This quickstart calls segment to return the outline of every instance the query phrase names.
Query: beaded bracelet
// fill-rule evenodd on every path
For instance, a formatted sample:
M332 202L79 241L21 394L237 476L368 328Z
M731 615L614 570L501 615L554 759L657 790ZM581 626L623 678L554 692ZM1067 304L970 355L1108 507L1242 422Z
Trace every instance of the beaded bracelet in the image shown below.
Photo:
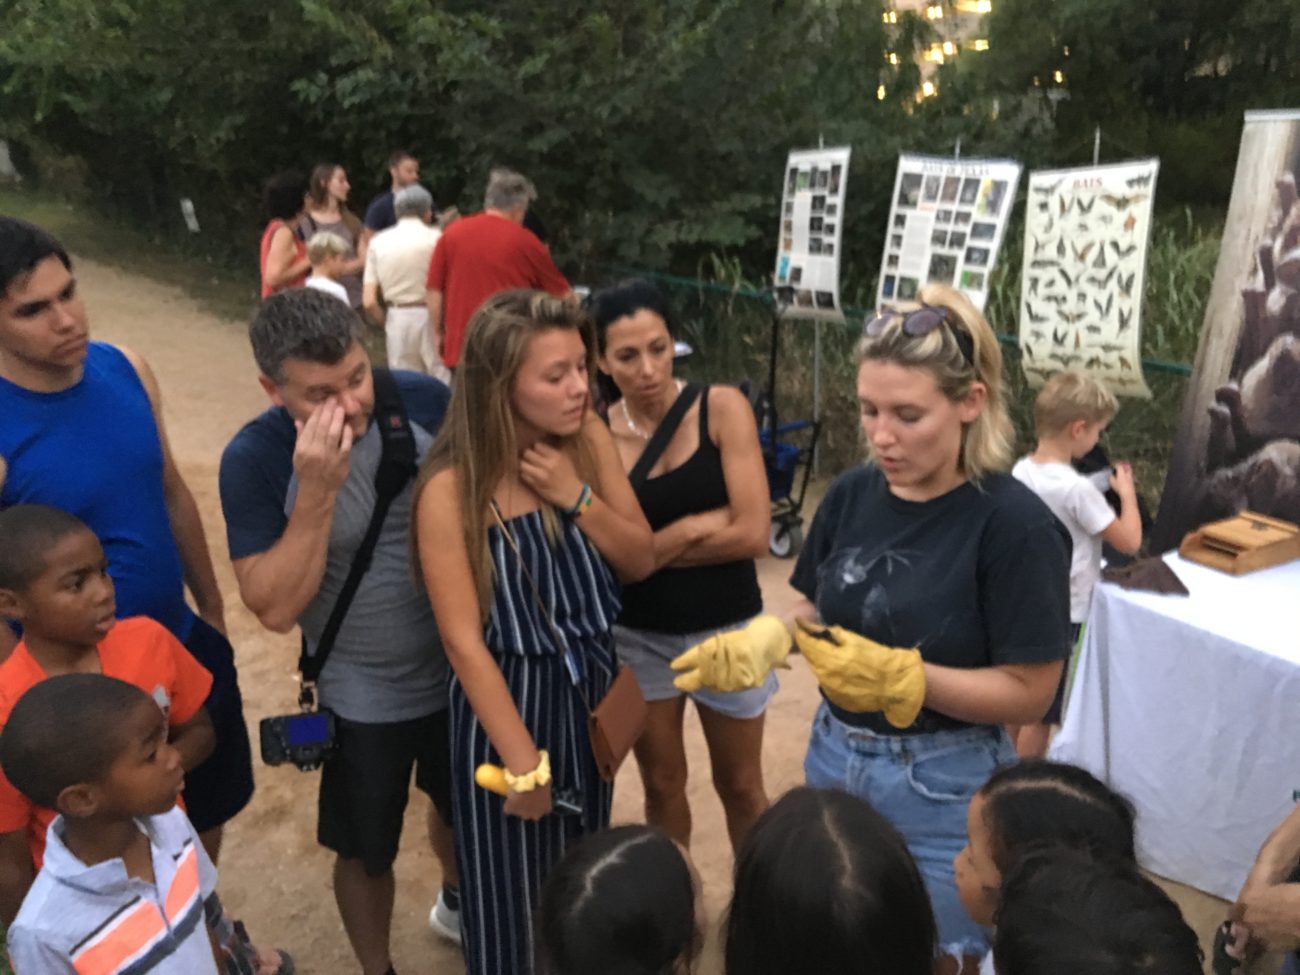
M588 484L584 483L577 501L570 507L561 509L562 513L569 517L575 518L580 516L588 510L592 505L594 500L594 496Z
M526 793L547 785L551 782L551 772L548 753L546 750L539 750L539 762L537 767L532 771L523 775L516 776L507 769L503 773L507 785L512 793Z

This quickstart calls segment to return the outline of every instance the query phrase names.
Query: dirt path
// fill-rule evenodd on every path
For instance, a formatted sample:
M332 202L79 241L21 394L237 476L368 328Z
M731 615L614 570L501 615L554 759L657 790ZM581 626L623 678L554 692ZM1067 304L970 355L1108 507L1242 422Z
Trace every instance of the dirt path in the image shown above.
M269 634L242 605L229 564L216 482L220 451L242 424L266 406L241 323L214 318L177 289L83 260L77 266L95 338L131 346L150 361L162 386L165 419L175 456L198 500L225 597L229 632L236 649L250 732L261 717L292 708L297 637ZM220 869L223 898L260 942L283 946L294 954L304 975L355 971L355 965L332 900L329 857L315 842L317 777L290 769L271 769L257 763L257 791L251 806L230 826ZM424 921L439 884L438 868L422 833L426 799L417 793L408 811L396 872L398 889L393 931L394 961L399 972L462 973L460 954L431 936ZM687 712L687 742L692 772L690 792L695 828L691 850L703 878L710 918L717 920L730 892L731 855L720 805L712 792L703 737L693 712ZM768 712L764 764L770 795L802 782L802 758L817 697L815 683L798 658L791 670L780 675L782 688ZM614 822L641 821L642 790L631 762L621 773L615 792ZM790 563L766 559L759 567L769 610L780 612L794 596L784 583ZM1223 908L1211 899L1181 887L1175 892L1198 933L1211 930ZM710 975L721 971L713 932L698 972Z

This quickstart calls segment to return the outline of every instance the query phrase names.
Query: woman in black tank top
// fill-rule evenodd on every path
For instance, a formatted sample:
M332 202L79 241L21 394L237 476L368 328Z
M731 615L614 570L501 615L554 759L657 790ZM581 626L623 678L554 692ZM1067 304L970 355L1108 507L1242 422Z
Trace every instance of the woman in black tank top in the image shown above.
M753 411L741 392L731 387L688 387L673 378L674 343L669 312L662 294L647 281L633 279L597 293L591 301L598 334L599 364L613 403L608 412L610 428L642 508L654 532L655 572L643 581L624 588L623 610L614 632L619 656L633 669L651 708L647 727L635 750L646 793L646 819L688 845L692 818L686 796L687 770L682 729L686 695L674 688L670 660L715 632L737 628L763 609L754 560L766 551L771 507ZM762 688L730 694L707 691L692 693L708 745L714 782L725 811L733 848L768 805L761 772L762 716L776 684L771 678ZM677 419L677 426L641 478L635 470L660 425Z

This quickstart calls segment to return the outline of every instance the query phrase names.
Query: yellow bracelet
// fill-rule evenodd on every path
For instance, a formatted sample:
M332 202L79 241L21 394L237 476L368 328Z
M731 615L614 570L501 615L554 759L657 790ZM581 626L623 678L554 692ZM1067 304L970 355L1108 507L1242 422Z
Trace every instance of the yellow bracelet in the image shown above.
M551 782L551 773L548 752L544 750L539 750L540 759L537 767L531 772L516 776L507 769L504 773L506 783L510 791L514 793L526 793L547 785Z

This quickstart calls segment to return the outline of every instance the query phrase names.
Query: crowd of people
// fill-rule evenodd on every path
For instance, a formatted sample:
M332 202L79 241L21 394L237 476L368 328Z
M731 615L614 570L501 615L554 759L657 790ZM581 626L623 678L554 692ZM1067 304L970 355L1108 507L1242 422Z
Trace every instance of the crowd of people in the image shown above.
M431 800L427 834L441 871L430 928L462 945L469 975L675 975L693 970L707 925L691 860L683 720L688 698L698 712L737 864L723 931L726 974L1199 972L1199 942L1170 900L1136 868L1133 808L1085 770L1041 760L1105 541L1131 551L1141 542L1130 471L1115 469L1118 512L1069 463L1092 449L1116 406L1091 380L1063 373L1039 395L1036 450L1015 466L999 345L985 318L955 289L928 285L918 305L869 315L854 357L867 460L830 484L789 580L800 600L782 619L765 613L755 565L769 538L769 498L754 411L736 389L675 379L673 312L650 282L626 280L579 301L526 218L536 191L519 172L492 170L481 213L437 224L437 210L409 153L393 154L390 186L358 221L347 208L348 174L333 164L270 181L261 250L262 300L248 328L253 361L270 406L240 429L221 456L219 483L230 557L242 601L268 630L302 630L305 703L328 715L329 750L320 773L317 840L332 853L336 909L363 975L390 974L395 859L412 780ZM171 457L156 378L138 353L93 341L68 251L40 227L0 217L0 612L15 628L0 627L0 912L17 972L293 971L290 956L249 940L292 940L292 932L245 931L216 896L221 830L252 798L252 759L222 600L193 497ZM804 766L806 784L770 802L762 777L764 715L795 647L821 687ZM609 829L613 785L593 712L634 677L647 714L632 751L646 789L645 824ZM1230 948L1290 946L1251 914L1300 860L1299 829L1279 831L1234 910ZM384 328L389 369L373 368L363 342L367 323Z

